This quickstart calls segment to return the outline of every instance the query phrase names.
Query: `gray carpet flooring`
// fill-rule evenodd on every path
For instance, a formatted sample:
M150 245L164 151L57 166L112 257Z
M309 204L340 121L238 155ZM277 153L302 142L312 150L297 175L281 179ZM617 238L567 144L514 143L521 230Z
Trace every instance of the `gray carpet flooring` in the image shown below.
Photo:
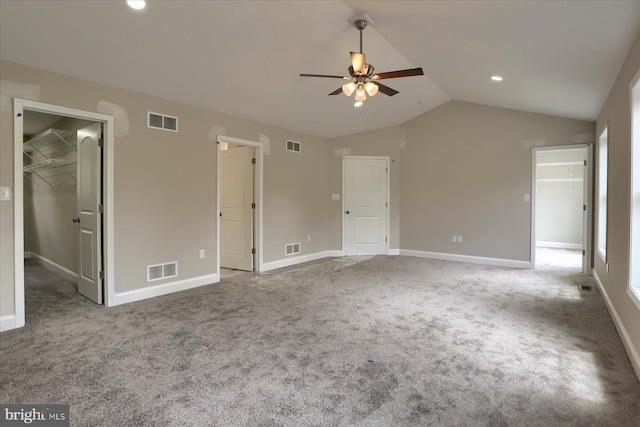
M0 334L0 403L70 403L73 426L591 426L639 426L640 414L640 386L599 293L580 291L578 285L592 280L560 268L519 270L396 256L332 259L262 275L227 273L219 284L111 308L95 305L78 294L75 285L28 261L27 326Z

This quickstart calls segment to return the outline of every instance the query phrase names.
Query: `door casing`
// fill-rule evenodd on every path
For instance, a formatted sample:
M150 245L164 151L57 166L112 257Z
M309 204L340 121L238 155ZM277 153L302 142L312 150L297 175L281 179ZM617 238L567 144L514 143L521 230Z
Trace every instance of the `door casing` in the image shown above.
M386 178L386 234L387 238L386 243L386 254L389 254L390 243L389 239L390 233L390 167L390 158L382 156L342 156L342 210L341 214L342 230L342 252L346 255L345 251L346 245L346 222L345 218L346 204L346 165L346 161L350 159L377 160L385 160L387 169Z
M14 267L15 329L25 325L24 263L24 204L23 192L24 188L23 175L23 126L24 110L54 114L74 118L89 120L102 123L104 144L102 163L103 171L103 202L104 206L103 227L103 251L104 263L103 268L105 276L104 286L106 291L104 304L109 307L114 300L115 289L114 264L114 235L113 228L114 220L113 197L114 167L114 117L108 115L22 99L14 98L13 106L14 140Z
M586 150L586 156L587 160L586 173L584 177L584 193L586 201L586 214L583 225L583 244L585 252L582 269L585 274L592 275L592 266L593 240L592 236L593 228L592 220L593 194L593 173L594 169L593 160L593 143L581 144L558 146L534 147L532 149L531 161L532 167L531 196L531 209L530 213L531 233L530 237L531 241L530 254L530 268L535 269L536 236L535 232L536 200L537 162L536 152L542 151L561 150L568 150L581 149Z
M220 278L220 252L221 246L220 231L221 233L220 223L221 203L220 205L221 165L220 147L222 143L247 146L255 148L255 155L256 161L254 177L254 187L256 208L254 215L254 246L256 249L256 253L254 257L254 271L261 272L264 270L263 245L263 173L264 169L263 162L264 155L263 150L263 144L259 142L246 140L217 134L216 141L216 240L217 274Z

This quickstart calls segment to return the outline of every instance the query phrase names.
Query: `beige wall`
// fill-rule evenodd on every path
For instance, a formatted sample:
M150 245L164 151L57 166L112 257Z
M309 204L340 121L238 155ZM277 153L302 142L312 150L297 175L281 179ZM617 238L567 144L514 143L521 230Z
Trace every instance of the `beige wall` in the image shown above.
M627 293L629 276L629 258L630 184L631 180L630 157L631 140L630 129L630 83L640 69L640 35L635 41L600 113L597 122L597 135L608 125L608 201L607 236L607 259L610 267L607 274L604 263L597 254L594 260L594 268L604 287L614 309L627 332L637 355L640 354L640 310L636 307ZM636 360L636 370L640 377L640 361ZM597 216L594 223L598 223Z
M336 154L336 150L350 149L349 155L356 156L381 156L390 158L390 249L400 249L400 186L401 148L404 137L404 132L401 127L395 126L388 128L336 138L330 140L330 160L329 165L330 193L342 193L342 156ZM330 224L329 249L341 250L342 222L342 200L332 200L330 207L329 226Z
M571 179L584 179L584 170L585 150L542 150L537 152L537 178L535 199L536 203L536 242L545 244L549 243L558 244L560 248L565 244L582 246L583 240L583 227L584 181L567 181ZM580 163L577 165L552 165L556 163L566 163L568 162ZM560 180L562 181L544 181L548 179Z
M530 259L530 203L524 201L524 195L531 193L531 149L524 142L532 139L545 140L548 146L573 144L573 136L594 133L593 123L455 101L451 101L405 124L407 135L407 148L403 150L400 210L402 214L400 237L402 249L526 261ZM463 235L463 243L452 243L451 235Z
M328 153L327 140L227 115L16 64L2 61L0 71L3 80L40 86L40 102L95 112L99 101L107 101L125 108L130 122L130 133L115 138L114 157L114 258L116 294L146 287L146 265L172 261L179 262L179 280L214 274L216 270L216 146L208 137L212 127L226 127L225 135L256 141L262 133L271 140L271 155L264 158L264 262L283 259L284 245L292 241L302 242L302 255L326 250L328 230L326 219L328 206ZM13 202L1 202L0 207L0 317L14 314L13 245ZM13 187L13 122L11 113L3 112L0 116L0 185ZM179 117L179 133L149 129L146 125L147 110ZM293 139L303 144L303 154L285 153L285 139ZM199 249L206 249L207 258L199 259ZM310 233L313 240L309 243L305 242Z

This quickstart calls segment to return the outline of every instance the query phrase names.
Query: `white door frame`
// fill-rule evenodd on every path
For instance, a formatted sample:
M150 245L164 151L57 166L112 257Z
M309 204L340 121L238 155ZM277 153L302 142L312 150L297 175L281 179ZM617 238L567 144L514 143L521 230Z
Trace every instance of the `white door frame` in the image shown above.
M586 176L584 176L584 188L586 199L586 205L587 213L585 221L583 225L583 243L585 252L583 271L588 275L592 275L592 235L593 229L592 218L593 198L592 194L593 188L593 173L594 169L593 160L593 143L586 144L566 145L557 146L535 147L532 148L532 156L531 207L531 231L530 268L535 269L536 236L535 232L536 202L537 162L537 158L536 153L540 151L562 151L580 149L586 150L587 154L587 159Z
M342 230L341 249L344 255L345 246L346 226L345 214L346 208L345 202L346 188L346 183L345 179L346 173L346 164L345 160L354 159L385 160L387 169L386 178L386 233L387 237L386 242L386 255L389 255L390 247L390 174L390 157L384 156L342 156L342 213L341 211Z
M23 164L23 126L24 110L54 114L62 116L101 122L103 126L104 147L102 164L103 168L103 202L104 206L103 229L104 238L103 243L103 251L105 279L104 284L106 289L104 302L105 306L111 306L115 296L114 277L114 234L113 230L114 218L113 200L114 162L113 154L114 148L114 117L103 114L15 98L14 103L14 248L15 313L16 319L16 328L24 326L25 322L24 265L24 251Z
M216 140L216 209L217 269L217 274L220 278L220 251L221 247L220 240L220 215L221 211L220 206L221 164L220 147L223 142L230 144L247 146L255 148L256 167L254 177L254 186L256 209L256 215L254 215L254 244L256 251L254 258L254 271L258 272L262 272L264 268L263 251L263 149L263 143L252 141L221 135L217 135Z

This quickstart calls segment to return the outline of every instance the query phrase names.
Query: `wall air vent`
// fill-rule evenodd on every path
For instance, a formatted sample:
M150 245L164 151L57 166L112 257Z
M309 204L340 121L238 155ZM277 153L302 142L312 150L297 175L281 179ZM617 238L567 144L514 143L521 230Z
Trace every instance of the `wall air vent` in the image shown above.
M296 254L300 254L300 243L293 243L285 245L285 256Z
M177 262L170 262L165 264L147 265L147 282L148 282L174 277L178 275L178 271Z
M301 151L301 143L299 142L294 141L290 140L286 140L286 151L300 153Z
M166 115L147 111L147 126L150 128L165 130L174 132L178 132L178 118L176 117Z

